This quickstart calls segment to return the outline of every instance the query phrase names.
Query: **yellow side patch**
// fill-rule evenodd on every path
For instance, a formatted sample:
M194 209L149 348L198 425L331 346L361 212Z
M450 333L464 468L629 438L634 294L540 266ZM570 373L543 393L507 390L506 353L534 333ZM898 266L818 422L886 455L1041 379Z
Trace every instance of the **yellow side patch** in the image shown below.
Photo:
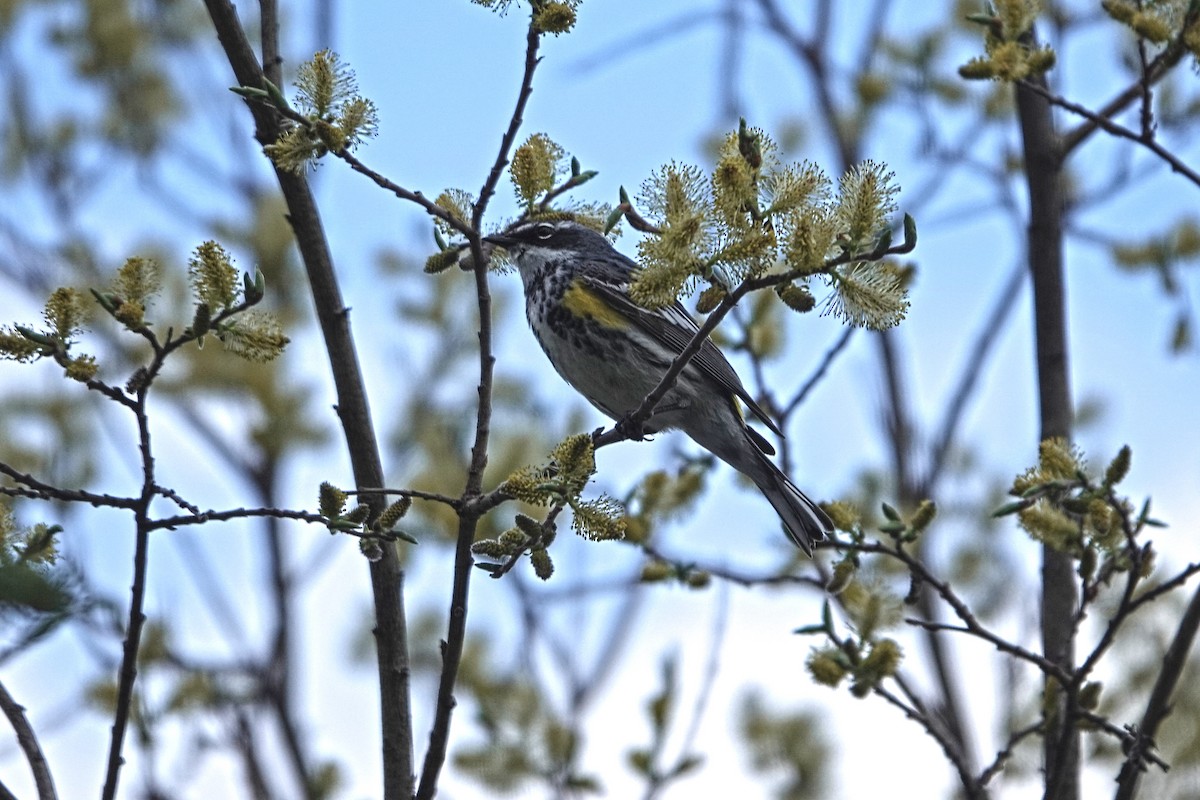
M614 309L595 292L576 280L565 292L563 296L563 307L575 316L594 320L602 326L615 329L627 328L630 324L628 319L619 312Z

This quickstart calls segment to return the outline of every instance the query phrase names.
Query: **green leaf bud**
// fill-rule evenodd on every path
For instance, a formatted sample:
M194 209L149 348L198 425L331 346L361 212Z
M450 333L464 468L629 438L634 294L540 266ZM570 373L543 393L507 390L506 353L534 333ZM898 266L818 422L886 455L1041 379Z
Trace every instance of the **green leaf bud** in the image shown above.
M920 502L910 521L910 527L915 531L923 531L932 521L936 515L937 511L936 504L932 501L927 499Z
M1080 707L1085 710L1092 711L1098 707L1103 687L1102 682L1096 681L1086 683L1079 692L1078 701Z
M522 551L529 542L529 538L521 530L514 528L509 528L501 533L498 539L499 544L504 547L506 552L510 554L515 554Z

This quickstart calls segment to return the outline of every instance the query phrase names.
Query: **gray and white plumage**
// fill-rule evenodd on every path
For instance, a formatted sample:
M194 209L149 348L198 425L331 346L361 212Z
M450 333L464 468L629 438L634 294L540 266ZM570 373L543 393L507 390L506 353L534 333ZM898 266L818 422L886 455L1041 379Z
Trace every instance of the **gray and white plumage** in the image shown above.
M639 406L699 328L679 302L652 311L637 304L627 295L637 264L617 251L602 234L571 220L526 222L486 240L505 249L517 266L524 285L527 315L531 328L553 366L566 381L606 415L619 421ZM769 442L746 424L738 400L775 433L782 432L754 400L720 350L706 339L645 426L648 432L680 428L698 444L751 479L776 510L791 539L810 556L814 543L833 531L829 517L805 495L767 457L775 453Z

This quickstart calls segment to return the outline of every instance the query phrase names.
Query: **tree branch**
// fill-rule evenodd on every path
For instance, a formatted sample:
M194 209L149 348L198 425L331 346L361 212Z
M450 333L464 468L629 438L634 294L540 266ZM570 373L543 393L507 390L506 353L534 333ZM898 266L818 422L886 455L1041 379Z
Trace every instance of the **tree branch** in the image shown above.
M1194 593L1167 651L1140 724L1135 731L1136 741L1128 747L1126 759L1117 778L1118 788L1114 800L1131 800L1135 797L1140 777L1144 770L1147 751L1152 745L1160 723L1171 713L1170 700L1186 665L1188 655L1200 624L1200 587Z
M1073 410L1069 376L1063 246L1063 219L1065 211L1062 189L1063 151L1055 134L1049 101L1023 83L1015 87L1024 158L1024 171L1029 194L1027 254L1033 290L1035 338L1040 417L1039 442L1052 438L1071 439ZM1043 650L1047 658L1069 674L1074 670L1073 614L1077 603L1074 566L1070 556L1043 544L1041 618ZM1056 706L1046 710L1044 748L1046 776L1046 800L1077 800L1080 749L1070 694L1065 692Z
M1200 174L1159 143L1153 136L1153 128L1145 128L1140 132L1136 132L1114 122L1109 118L1051 92L1043 86L1025 80L1020 82L1022 86L1043 97L1046 101L1091 121L1097 127L1115 136L1127 139L1143 146L1169 165L1174 172L1182 175L1196 185L1200 187ZM1061 149L1066 150L1065 144Z
M1100 119L1110 120L1135 102L1144 97L1148 88L1164 78L1169 72L1188 52L1181 35L1145 67L1141 76L1133 83L1120 92L1092 116L1088 116L1087 120L1063 135L1058 146L1059 157L1063 159L1101 127ZM1200 8L1193 3L1184 18L1179 30L1186 31L1200 13Z
M385 481L369 405L349 321L318 210L305 177L275 170L306 271L336 390L338 415L341 420L356 486L383 486ZM414 766L409 688L410 672L403 598L403 572L394 546L382 547L382 558L369 564L376 619L375 631L380 689L383 762L383 797L387 800L406 800L412 796ZM238 85L262 88L264 76L230 0L204 0ZM256 102L246 104L255 120L257 141L265 145L277 140L282 130L277 111ZM382 506L381 498L370 505L378 511Z
M35 733L24 713L24 707L18 704L1 681L0 684L0 709L6 717L16 733L18 743L32 771L39 800L57 800L57 795L50 770Z
M446 756L452 712L456 704L454 691L465 641L470 579L474 562L471 549L480 515L471 504L480 495L487 459L491 425L494 358L492 346L492 318L490 289L488 283L488 261L483 255L479 231L486 208L506 165L520 128L539 58L540 35L531 16L527 31L524 73L514 109L491 170L481 189L474 209L469 237L473 259L479 319L479 367L478 402L474 440L468 472L463 492L456 542L453 580L447 636L442 649L442 665L434 721L416 795L417 800L431 800L437 791L437 784Z

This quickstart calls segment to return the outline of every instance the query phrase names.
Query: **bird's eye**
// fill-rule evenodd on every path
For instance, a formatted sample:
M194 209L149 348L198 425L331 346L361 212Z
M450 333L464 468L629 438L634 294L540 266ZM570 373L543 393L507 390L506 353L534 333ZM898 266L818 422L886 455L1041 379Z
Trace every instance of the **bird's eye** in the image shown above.
M554 227L548 223L541 223L534 229L534 233L537 238L544 241L550 239L554 232Z

